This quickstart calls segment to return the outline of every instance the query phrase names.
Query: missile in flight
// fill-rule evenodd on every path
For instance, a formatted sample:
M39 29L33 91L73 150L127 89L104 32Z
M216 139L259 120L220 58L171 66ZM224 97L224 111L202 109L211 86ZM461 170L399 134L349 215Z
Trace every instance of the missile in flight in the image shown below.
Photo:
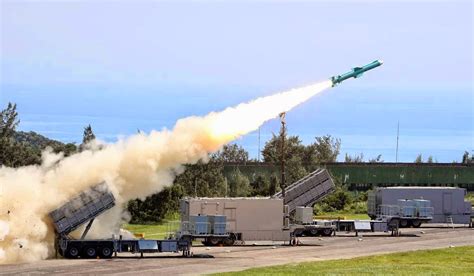
M333 76L331 79L332 83L332 87L333 87L345 80L351 78L357 78L361 76L364 72L371 70L383 64L383 60L376 60L371 63L368 64L361 67L357 67L353 68L350 72L345 73L341 75Z

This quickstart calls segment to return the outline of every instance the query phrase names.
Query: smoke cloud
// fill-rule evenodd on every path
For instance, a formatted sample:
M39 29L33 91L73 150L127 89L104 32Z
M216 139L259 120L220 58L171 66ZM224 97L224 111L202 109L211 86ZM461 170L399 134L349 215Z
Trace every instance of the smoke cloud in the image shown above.
M183 164L190 164L207 159L209 153L216 151L225 144L256 129L265 122L276 117L282 112L290 110L326 88L331 87L331 81L326 81L317 84L295 89L270 96L264 97L226 109L220 112L213 112L203 117L190 117L178 120L172 130L153 131L147 135L138 134L112 144L90 145L89 149L65 158L60 154L55 154L50 151L43 152L42 165L17 168L0 167L0 263L30 262L47 258L53 255L54 231L48 213L82 191L105 180L116 198L116 206L97 218L93 226L91 235L97 237L109 237L114 233L118 233L121 224L128 219L123 212L124 204L131 199L142 198L157 192L172 184L175 176L183 171Z

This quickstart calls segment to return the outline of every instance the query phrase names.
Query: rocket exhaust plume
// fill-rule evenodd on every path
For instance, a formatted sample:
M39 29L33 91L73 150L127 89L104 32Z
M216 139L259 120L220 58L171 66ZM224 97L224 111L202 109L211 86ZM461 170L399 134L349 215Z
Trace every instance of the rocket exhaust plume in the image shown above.
M116 199L116 206L97 218L90 234L94 237L108 238L119 230L121 225L127 218L123 210L125 203L132 199L145 197L161 190L172 183L175 176L183 171L183 164L190 164L207 159L209 153L216 151L225 144L256 129L265 122L278 116L281 112L288 111L323 90L332 86L332 81L328 80L320 83L261 98L200 117L190 117L178 120L173 130L152 131L149 135L138 134L112 144L103 145L95 148L93 143L89 149L65 158L60 154L55 154L50 151L43 151L42 165L17 168L0 167L0 263L29 262L47 258L54 253L54 230L46 214L82 191L105 180Z

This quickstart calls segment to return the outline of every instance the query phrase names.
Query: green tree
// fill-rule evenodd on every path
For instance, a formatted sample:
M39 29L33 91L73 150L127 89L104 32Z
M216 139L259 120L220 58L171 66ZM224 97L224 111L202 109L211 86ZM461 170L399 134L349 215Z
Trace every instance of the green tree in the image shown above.
M20 121L18 118L18 114L16 110L17 106L16 104L11 104L13 103L9 102L6 109L2 110L0 113L0 139L10 139L12 138L16 128L18 125Z
M472 163L474 159L474 156L470 158L469 152L467 151L465 151L462 157L462 163L465 164Z
M304 155L302 159L303 163L307 171L312 171L316 169L319 165L321 163L336 162L340 151L341 142L339 138L334 138L330 135L326 135L319 137L315 137L315 142L307 146L306 146Z
M233 197L245 197L249 195L250 195L251 191L250 182L248 178L240 172L241 171L237 168L232 172L227 180L228 188L228 196Z
M348 163L360 163L364 162L364 157L363 153L359 153L361 154L359 155L350 156L350 155L346 153L345 156L345 162Z
M369 159L368 162L371 163L382 163L384 162L382 158L382 155L380 154L375 158Z
M427 163L435 163L433 156L430 155L427 160Z
M301 159L299 156L295 156L291 158L286 162L286 186L288 186L307 175L309 173L305 168Z
M346 190L341 187L337 187L335 192L329 195L322 201L322 206L327 205L322 209L327 212L338 210L338 211L342 210L348 205L353 202L352 201L352 197L350 193Z
M83 137L83 139L82 144L85 145L91 141L96 139L96 137L94 133L93 132L91 125L90 124L84 128Z
M250 183L250 184L252 191L251 195L254 196L268 196L273 195L269 193L270 184L268 179L261 175L258 175L255 179L255 180Z
M184 195L183 188L179 185L174 185L165 188L160 192L152 195L143 200L137 199L129 202L127 208L131 216L131 223L143 224L160 222L167 216L175 212L179 209L179 201Z
M415 160L414 163L423 163L422 154L421 153L419 154L418 155Z
M188 196L209 197L224 196L226 191L226 180L223 174L223 164L217 161L212 157L208 163L204 163L200 161L198 163L191 165L186 165L184 172L176 177L175 181L175 185L179 185L183 188L184 194Z
M18 114L16 110L16 104L8 103L7 107L0 112L0 166L17 167L28 165L39 164L41 161L40 154L41 156L40 150L31 146L26 143L22 143L15 140L15 130L19 123Z
M275 175L271 175L270 177L269 184L268 195L273 195L277 193L279 185L277 176Z
M281 152L282 146L280 137L273 134L271 140L267 141L262 151L263 161L276 164L279 164L281 160ZM285 160L288 160L294 157L299 157L301 160L304 155L305 151L305 147L302 143L298 136L290 136L285 139Z
M303 161L306 153L305 148L298 136L289 136L285 141L285 165L286 179L285 181L287 186L299 179L307 174ZM263 157L265 162L269 162L275 164L280 164L281 160L281 140L279 136L273 135L271 139L266 143L262 152Z
M317 140L312 145L314 146L316 155L316 160L318 163L329 162L336 162L338 155L339 155L341 142L340 139L331 137L331 135L327 135L323 136L314 138Z
M236 144L232 144L228 145L224 145L224 146L221 150L214 154L217 161L222 162L227 162L246 163L249 159L249 155L248 153L243 147Z

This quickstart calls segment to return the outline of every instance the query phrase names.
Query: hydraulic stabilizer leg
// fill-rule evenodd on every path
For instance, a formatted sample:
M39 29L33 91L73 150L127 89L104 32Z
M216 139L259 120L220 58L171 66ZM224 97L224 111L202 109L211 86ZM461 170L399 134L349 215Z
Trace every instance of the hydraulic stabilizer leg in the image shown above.
M87 234L90 229L92 224L94 220L95 219L91 219L85 229L81 237L81 240L83 240Z

